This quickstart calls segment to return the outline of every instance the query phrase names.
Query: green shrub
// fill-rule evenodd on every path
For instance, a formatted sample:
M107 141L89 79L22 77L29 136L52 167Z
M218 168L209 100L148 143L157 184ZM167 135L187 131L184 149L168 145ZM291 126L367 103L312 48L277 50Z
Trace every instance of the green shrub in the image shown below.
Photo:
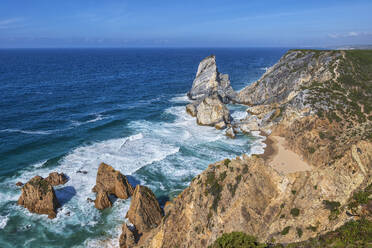
M209 248L254 248L265 247L265 246L258 243L255 237L246 234L241 232L234 232L230 233L226 233L224 234L215 241Z
M291 192L294 196L295 195L297 191L295 190L291 190Z
M330 212L329 219L332 220L336 219L340 213L339 207L342 205L338 202L334 201L323 200L323 204L324 204L326 209L330 210Z
M315 152L315 148L313 147L309 147L308 150L309 153L313 154Z
M340 207L340 203L335 201L333 201L323 200L323 203L328 210L333 211L339 208Z
M281 235L283 235L283 236L288 234L291 227L292 226L288 226L286 227L281 231Z
M223 179L225 179L227 175L226 171L225 171L221 173L219 177L219 181L221 182L225 180Z
M292 208L290 212L293 217L295 217L299 216L300 212L301 211L297 208Z
M317 226L313 226L311 225L306 228L306 229L310 230L314 232L318 231L317 230Z
M302 229L297 227L296 229L298 237L301 238L303 234L303 233Z
M227 166L228 166L231 161L230 159L225 159L224 161L224 165Z

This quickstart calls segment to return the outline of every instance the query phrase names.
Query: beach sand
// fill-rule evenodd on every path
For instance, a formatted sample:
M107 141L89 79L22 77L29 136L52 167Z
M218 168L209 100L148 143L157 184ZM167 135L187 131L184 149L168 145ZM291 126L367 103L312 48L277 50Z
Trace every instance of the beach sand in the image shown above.
M266 140L264 142L266 145L265 152L260 156L267 161L269 165L279 172L286 174L301 171L309 171L312 169L310 165L303 160L299 155L292 151L287 148L286 149L285 138L277 136L266 136Z

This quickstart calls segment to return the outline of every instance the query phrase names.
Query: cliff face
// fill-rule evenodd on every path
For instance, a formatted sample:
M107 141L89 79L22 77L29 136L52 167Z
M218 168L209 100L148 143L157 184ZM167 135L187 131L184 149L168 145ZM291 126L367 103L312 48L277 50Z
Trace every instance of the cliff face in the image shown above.
M256 122L255 129L264 131L274 136L280 136L285 138L287 148L299 155L311 166L312 170L290 173L284 173L278 170L267 156L249 156L244 155L233 160L224 160L211 165L191 182L190 186L164 208L165 215L160 224L143 243L146 247L206 247L224 233L235 231L240 231L257 236L260 241L286 243L304 240L335 229L347 221L356 217L352 215L353 210L348 207L354 192L363 189L372 183L372 130L371 119L372 51L330 51L294 50L286 54L255 83L239 92L238 97L239 102L250 104L248 120L235 124L237 129L244 129L246 124Z

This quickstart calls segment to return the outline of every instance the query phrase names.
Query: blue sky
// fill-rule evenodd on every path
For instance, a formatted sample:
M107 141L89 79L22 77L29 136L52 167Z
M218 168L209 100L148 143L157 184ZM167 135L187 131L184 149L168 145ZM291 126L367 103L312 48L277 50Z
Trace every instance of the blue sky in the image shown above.
M238 0L234 1L208 0L162 0L152 1L138 0L132 1L118 0L1 0L0 11L0 48L13 47L197 47L230 47L275 46L303 47L310 46L335 46L357 44L372 44L372 0L327 0L320 1L316 0L263 0L259 1L251 0Z

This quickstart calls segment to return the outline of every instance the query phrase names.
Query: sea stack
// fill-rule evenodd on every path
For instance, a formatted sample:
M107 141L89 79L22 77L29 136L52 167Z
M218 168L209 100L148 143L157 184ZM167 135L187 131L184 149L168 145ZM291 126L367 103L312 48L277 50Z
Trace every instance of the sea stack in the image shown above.
M202 60L200 63L191 89L188 93L188 97L192 100L200 100L206 97L214 94L218 94L222 99L223 103L227 103L235 100L237 94L232 88L230 84L229 76L226 74L222 74L218 71L216 63L215 55L210 55Z
M106 163L101 163L98 170L96 180L96 184L93 188L92 191L97 193L97 197L95 201L95 206L99 209L103 209L109 207L112 205L107 195L114 195L119 198L126 199L130 197L133 193L133 188L128 181L126 177L109 165L105 164Z
M227 74L222 74L218 71L216 63L215 56L211 55L203 59L200 63L191 89L188 93L188 97L194 101L186 106L186 112L196 118L198 125L204 125L213 126L219 129L225 129L232 119L229 110L225 105L225 104L236 101L237 93L232 88Z

